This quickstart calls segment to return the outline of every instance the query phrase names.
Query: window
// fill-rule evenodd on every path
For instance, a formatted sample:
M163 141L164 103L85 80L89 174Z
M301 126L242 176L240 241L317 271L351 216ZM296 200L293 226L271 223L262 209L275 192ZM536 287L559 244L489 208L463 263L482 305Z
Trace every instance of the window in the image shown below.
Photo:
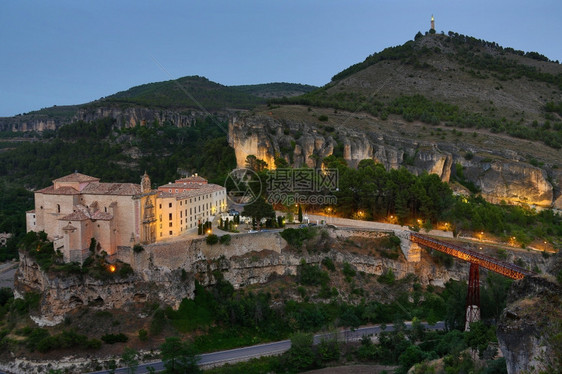
M160 237L162 237L162 232L160 232Z
M172 213L169 213L169 219L170 221L174 218L172 218Z
M159 217L159 221L162 222L162 216L160 213Z
M169 231L169 235L172 236L173 235L173 231Z
M60 213L61 210L60 205L61 204L57 204L57 213Z
M169 189L170 194L172 191L172 189Z
M161 222L159 227L161 228L159 229L162 229L162 225Z
M172 208L172 203L169 203L169 208Z
M184 217L183 216L183 211L180 211L180 218Z
M171 222L169 222L169 227L173 227L173 223Z
M175 189L175 192L178 193L178 189Z
M159 204L159 209L162 209L162 204Z
M192 215L192 208L190 208L190 215Z

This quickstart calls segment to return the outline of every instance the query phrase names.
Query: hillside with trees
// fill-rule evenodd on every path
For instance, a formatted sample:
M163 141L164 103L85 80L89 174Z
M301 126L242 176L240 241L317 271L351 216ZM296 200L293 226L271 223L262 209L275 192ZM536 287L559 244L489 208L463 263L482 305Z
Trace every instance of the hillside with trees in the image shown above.
M562 118L557 109L562 101L562 65L536 52L525 52L502 47L497 44L452 32L447 35L418 33L415 38L399 46L387 48L369 56L362 62L354 65L333 76L332 81L319 89L298 97L272 100L273 104L295 104L330 108L354 112L366 112L382 120L387 120L393 113L408 122L419 121L432 126L443 125L460 128L485 129L493 133L503 133L516 138L542 141L547 146L557 149L562 148Z

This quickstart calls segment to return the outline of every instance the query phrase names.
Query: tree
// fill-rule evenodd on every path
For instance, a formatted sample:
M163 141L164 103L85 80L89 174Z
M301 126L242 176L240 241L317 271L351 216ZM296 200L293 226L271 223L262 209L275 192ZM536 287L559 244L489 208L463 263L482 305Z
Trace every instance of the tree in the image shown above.
M122 360L127 368L127 373L131 374L135 374L138 367L138 361L136 357L138 353L137 351L129 347L126 347L123 352L121 356Z
M268 164L264 161L260 159L253 155L247 155L245 164L246 168L250 169L256 172L260 172L265 170L268 166Z
M298 205L298 219L301 224L303 221L303 214L302 210L301 205Z
M296 333L291 338L291 347L288 352L287 362L290 369L300 370L300 371L312 368L314 364L313 339L312 334Z
M194 349L188 342L182 342L180 338L176 337L168 337L160 347L163 361L166 369L164 373L172 373L176 374L185 373L198 373L201 371L197 364L200 358L201 357L196 356Z
M268 204L261 196L251 204L245 206L242 215L252 217L259 225L262 218L275 218L275 212L271 204Z

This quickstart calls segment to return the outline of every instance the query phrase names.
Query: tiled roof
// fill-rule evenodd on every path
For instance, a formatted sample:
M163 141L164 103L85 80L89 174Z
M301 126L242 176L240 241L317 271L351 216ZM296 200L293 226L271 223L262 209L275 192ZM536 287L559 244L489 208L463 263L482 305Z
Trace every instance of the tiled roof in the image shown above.
M76 210L72 213L61 218L59 220L68 221L82 221L90 219L91 220L110 220L113 218L112 214L108 213L79 204L75 206Z
M158 189L169 189L167 188L177 189L181 188L186 189L198 189L204 186L207 186L207 184L191 183L184 182L180 183L175 182L177 183L171 183L164 185L158 187Z
M89 218L85 213L80 210L76 210L76 211L61 218L60 219L60 220L67 221L81 221L88 220Z
M53 184L55 182L81 182L79 183L90 182L98 181L101 179L99 178L93 177L76 172L75 173L67 175L63 177L53 180Z
M224 190L224 187L214 184L208 184L200 187L201 188L185 191L186 192L176 193L160 192L159 196L166 198L176 198L176 200L181 200L187 198L191 198L219 191Z
M81 193L75 189L71 187L61 187L55 190L54 186L50 186L40 190L35 191L38 193L48 194L59 195L73 195Z
M82 193L85 194L94 194L113 195L117 195L132 196L141 193L141 187L139 184L127 183L91 183L83 188Z
M189 176L191 177L187 177L179 179L174 182L178 183L205 183L208 181L204 178L199 176Z

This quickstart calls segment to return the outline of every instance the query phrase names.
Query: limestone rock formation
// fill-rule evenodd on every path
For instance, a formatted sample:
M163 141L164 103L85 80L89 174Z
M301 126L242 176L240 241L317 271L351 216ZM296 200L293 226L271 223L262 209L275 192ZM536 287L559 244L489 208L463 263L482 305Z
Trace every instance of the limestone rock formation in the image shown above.
M277 232L234 235L229 245L207 245L203 239L146 245L141 253L136 253L130 248L120 248L116 256L121 260L130 263L135 271L133 275L124 278L112 277L102 280L85 275L77 275L62 273L44 273L33 259L21 253L19 269L16 275L15 290L19 296L31 291L41 294L40 308L32 317L39 325L54 325L63 321L65 314L82 306L87 306L98 309L126 308L136 302L158 302L177 308L183 298L192 298L196 280L205 286L216 282L215 275L217 271L236 288L258 283L265 283L275 276L296 275L302 258L308 263L319 264L324 257L329 257L336 263L349 263L359 271L369 274L380 275L388 269L392 270L398 280L412 273L416 274L421 284L442 286L450 279L465 279L468 273L466 264L457 263L450 269L437 266L427 258L422 258L422 262L412 263L401 257L395 260L364 254L351 253L333 248L327 252L305 253L289 250L285 241ZM388 233L358 232L353 235L372 237L389 235ZM336 243L345 239L332 230L330 235Z
M386 170L405 167L416 175L426 172L437 174L443 181L450 182L454 177L471 182L480 189L483 197L494 204L503 201L512 204L525 204L542 207L560 207L559 189L555 191L546 170L526 163L524 158L516 152L505 149L483 148L469 147L471 157L467 157L467 145L448 142L426 142L419 140L413 141L406 136L380 131L364 131L346 127L338 127L331 132L316 123L285 119L276 119L271 116L256 114L233 116L229 124L229 144L234 148L238 167L244 167L247 155L253 155L267 162L269 167L274 167L274 157L281 157L294 166L320 167L322 159L339 151L350 167L356 167L362 159L371 159L385 166ZM368 124L373 128L376 121ZM556 182L560 185L561 176ZM483 156L492 154L493 158ZM462 171L462 177L456 174Z
M543 276L527 277L520 281L514 282L508 295L507 306L503 312L497 327L497 335L500 347L505 357L509 374L524 373L554 372L562 366L562 347L560 340L562 333L562 314L560 310L562 287L558 281L551 275L547 274ZM562 256L560 253L555 256L547 269L547 273L559 275L562 270Z

